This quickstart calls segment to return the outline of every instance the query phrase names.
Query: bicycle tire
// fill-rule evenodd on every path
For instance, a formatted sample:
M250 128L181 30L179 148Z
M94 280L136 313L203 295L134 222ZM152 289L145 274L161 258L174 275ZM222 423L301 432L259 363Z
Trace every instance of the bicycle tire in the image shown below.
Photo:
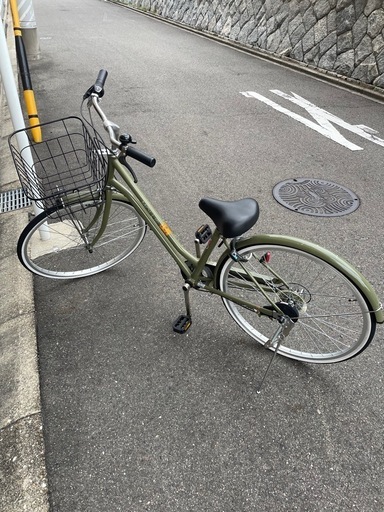
M360 287L338 268L317 255L297 247L269 243L243 244L238 252L241 257L249 260L242 264L254 275L262 275L264 290L273 303L285 303L294 307L299 314L290 333L283 340L277 351L280 355L303 362L318 363L334 363L344 361L358 355L370 344L376 330L376 320L369 302ZM245 277L244 270L228 255L220 263L217 275L219 289L260 306L270 306L269 302L250 279ZM224 305L234 320L245 332L262 345L266 344L272 337L279 325L277 321L240 306L223 297ZM270 254L270 267L288 286L283 285L259 260L268 253ZM268 346L271 350L275 350L275 346Z
M101 238L93 245L86 246L85 240L92 242L92 238L98 232L102 217L96 215L98 208L104 208L103 199L97 205L93 202L80 203L72 206L68 209L64 208L59 209L53 208L41 213L26 226L19 238L17 252L20 261L28 270L40 276L57 279L72 279L90 276L108 269L114 266L130 255L141 243L145 235L147 227L144 221L129 202L112 199L108 224ZM47 222L51 238L47 241L41 241L39 231ZM78 228L90 225L90 220L97 219L89 230L80 235Z

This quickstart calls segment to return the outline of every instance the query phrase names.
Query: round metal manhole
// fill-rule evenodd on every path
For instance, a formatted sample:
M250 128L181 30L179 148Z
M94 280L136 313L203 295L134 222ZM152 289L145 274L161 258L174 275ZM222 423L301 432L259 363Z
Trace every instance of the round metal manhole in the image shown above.
M340 216L349 214L356 210L360 204L359 198L351 191L345 187L335 183L318 179L300 178L295 178L280 182L273 188L273 196L280 204L289 209L297 212L303 214L315 216Z

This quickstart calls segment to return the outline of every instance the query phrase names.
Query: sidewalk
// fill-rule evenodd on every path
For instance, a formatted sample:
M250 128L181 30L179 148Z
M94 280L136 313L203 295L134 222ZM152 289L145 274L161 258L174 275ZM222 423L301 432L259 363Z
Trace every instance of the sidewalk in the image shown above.
M28 209L0 213L0 264L1 286L0 331L0 510L6 512L43 512L48 510L47 489L43 440L36 344L36 333L33 291L33 277L19 264L16 252L17 239L21 231L28 221ZM0 83L0 112L1 116L0 141L0 193L20 188L7 143L7 135L13 130L8 108L5 103L4 92ZM9 45L14 42L8 29ZM14 48L11 53L14 59Z

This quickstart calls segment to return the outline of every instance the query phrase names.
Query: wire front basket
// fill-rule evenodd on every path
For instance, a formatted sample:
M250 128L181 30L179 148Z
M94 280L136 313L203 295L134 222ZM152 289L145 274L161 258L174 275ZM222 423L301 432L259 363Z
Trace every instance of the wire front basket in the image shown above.
M100 136L95 132L91 134L82 120L77 117L68 117L58 120L41 124L43 135L43 141L38 143L33 141L31 130L36 127L28 128L14 132L9 138L9 144L15 165L24 193L29 199L34 200L39 207L46 210L52 207L60 208L67 201L72 203L84 200L98 202L103 193L106 182L107 169L106 148Z

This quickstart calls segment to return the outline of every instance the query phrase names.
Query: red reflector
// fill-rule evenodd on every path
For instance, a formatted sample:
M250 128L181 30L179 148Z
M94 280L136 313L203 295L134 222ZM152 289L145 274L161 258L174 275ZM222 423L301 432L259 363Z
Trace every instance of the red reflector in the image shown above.
M268 251L266 253L262 255L262 256L259 260L261 264L265 263L269 263L270 262L272 258L272 254Z
M260 263L269 263L272 257L271 252L267 251L260 259Z

